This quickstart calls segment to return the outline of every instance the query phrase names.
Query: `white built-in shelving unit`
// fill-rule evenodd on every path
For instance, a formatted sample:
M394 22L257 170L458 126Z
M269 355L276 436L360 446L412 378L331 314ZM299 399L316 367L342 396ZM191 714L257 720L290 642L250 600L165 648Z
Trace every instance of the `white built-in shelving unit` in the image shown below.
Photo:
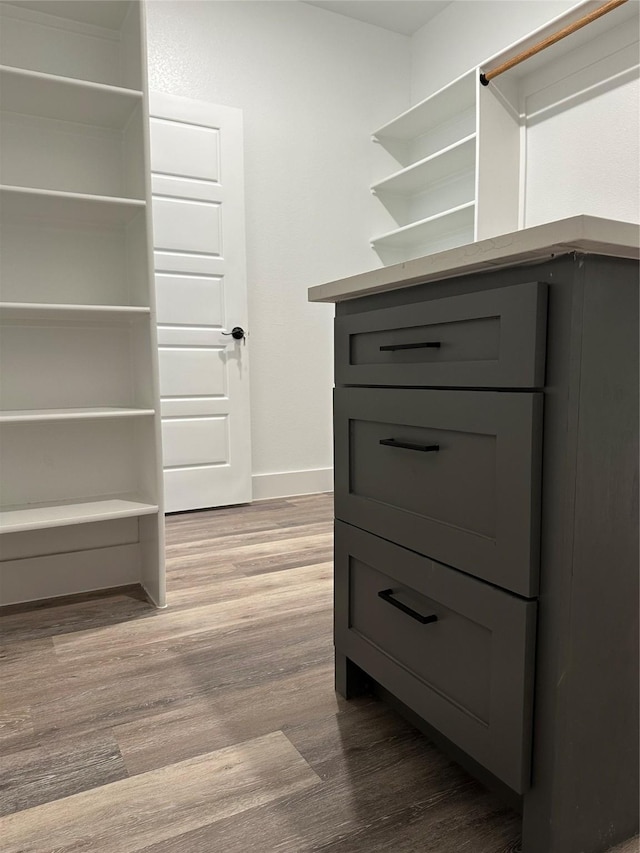
M143 3L117 0L48 0L0 3L0 228L0 605L139 583L158 607L165 604L164 549L156 329L152 265L150 184Z
M552 21L466 73L374 132L373 141L386 149L397 162L399 169L370 187L373 194L387 209L398 227L374 237L370 243L385 264L396 263L514 231L523 226L523 177L526 164L525 129L528 113L546 103L545 99L558 80L566 80L565 91L555 92L554 111L571 105L572 77L578 71L583 81L582 98L591 86L594 95L603 87L600 79L587 80L588 74L602 74L602 68L594 69L604 56L618 56L618 63L610 66L612 76L631 67L637 54L638 24L638 2L626 4L502 75L485 88L480 81L480 71L488 71L602 5L601 0L583 0Z
M372 192L387 207L399 227L373 239L371 244L385 263L392 263L451 248L488 236L487 214L497 206L491 201L496 191L501 195L500 221L507 231L518 227L517 189L518 183L518 120L493 93L481 93L478 72L473 69L376 131L372 138L391 154L403 168L372 186ZM484 168L499 174L498 187L479 187L479 165L482 161Z

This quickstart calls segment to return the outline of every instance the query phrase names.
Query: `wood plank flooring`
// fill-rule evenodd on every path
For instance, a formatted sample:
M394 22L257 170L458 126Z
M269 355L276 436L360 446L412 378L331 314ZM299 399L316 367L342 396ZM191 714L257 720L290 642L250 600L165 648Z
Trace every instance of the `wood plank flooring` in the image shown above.
M155 611L135 589L65 600L6 613L0 621L0 847L4 853L281 853L514 853L519 850L519 818L391 710L371 697L345 703L333 690L332 609L332 500L330 495L314 495L167 518L168 609ZM616 853L638 853L637 839L616 848Z

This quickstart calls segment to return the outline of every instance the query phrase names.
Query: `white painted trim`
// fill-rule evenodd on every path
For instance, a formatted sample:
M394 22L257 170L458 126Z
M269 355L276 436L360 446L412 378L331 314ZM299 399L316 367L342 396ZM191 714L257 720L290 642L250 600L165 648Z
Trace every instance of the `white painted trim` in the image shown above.
M252 475L253 501L333 491L333 468L324 468L296 471L280 472Z
M51 598L132 584L141 583L140 548L138 543L102 548L5 561L0 564L1 590L0 606Z

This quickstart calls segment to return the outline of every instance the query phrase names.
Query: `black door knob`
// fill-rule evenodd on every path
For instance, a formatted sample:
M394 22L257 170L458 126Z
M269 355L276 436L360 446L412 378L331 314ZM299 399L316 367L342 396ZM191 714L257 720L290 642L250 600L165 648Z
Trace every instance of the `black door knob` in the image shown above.
M245 333L242 327L237 326L232 329L232 332L223 332L222 335L230 335L236 340L241 340L245 338Z

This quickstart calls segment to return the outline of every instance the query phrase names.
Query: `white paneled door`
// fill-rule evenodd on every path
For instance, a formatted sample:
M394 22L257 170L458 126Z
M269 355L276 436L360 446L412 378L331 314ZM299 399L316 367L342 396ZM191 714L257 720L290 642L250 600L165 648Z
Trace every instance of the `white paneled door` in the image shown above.
M247 333L247 306L245 260L242 110L159 93L150 93L152 187L161 402L164 454L165 504L167 512L242 503L251 501L251 481L248 342L241 332Z

